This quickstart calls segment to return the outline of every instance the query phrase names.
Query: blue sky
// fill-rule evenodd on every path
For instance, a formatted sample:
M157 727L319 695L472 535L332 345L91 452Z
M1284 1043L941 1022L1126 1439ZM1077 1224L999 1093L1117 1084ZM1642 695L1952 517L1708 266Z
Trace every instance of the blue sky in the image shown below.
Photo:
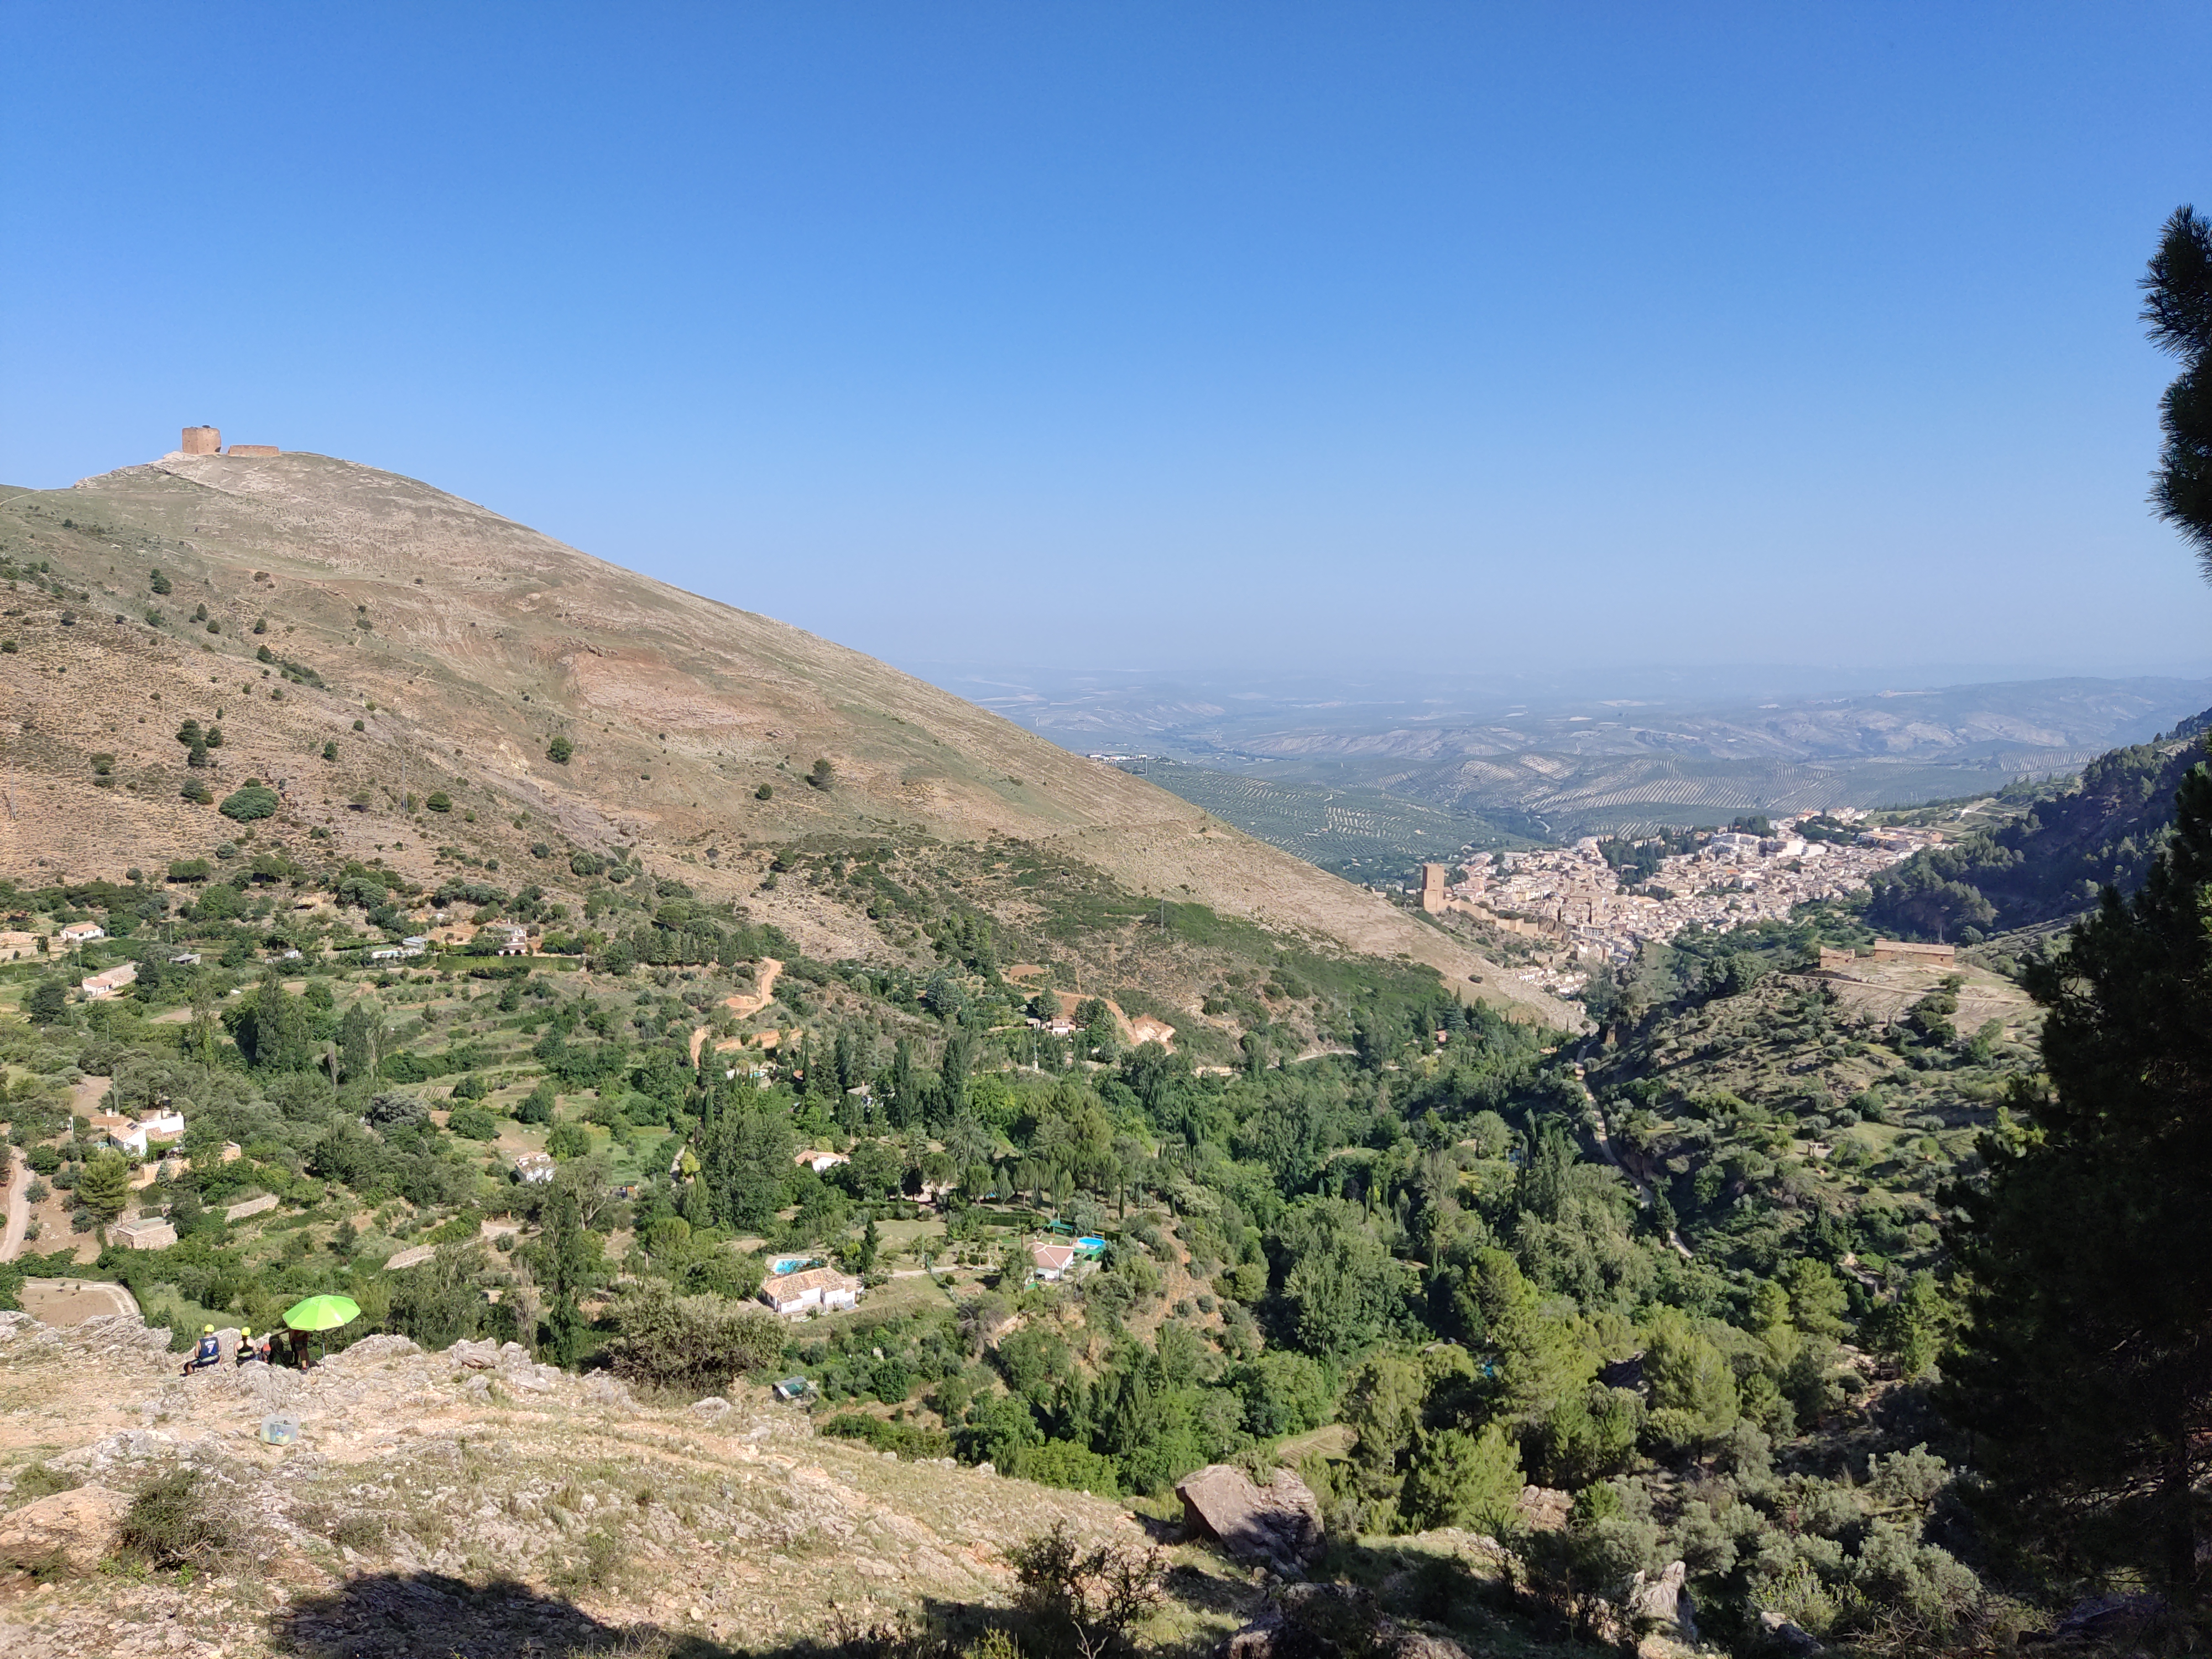
M187 421L415 475L622 562L904 662L1508 671L1529 665L1752 663L2109 672L2212 670L2212 589L2142 507L2166 364L2141 338L2135 285L2162 218L2185 199L2212 206L2212 10L2198 5L1529 6L1125 4L352 8L9 6L11 72L0 122L0 482L49 486L164 452Z

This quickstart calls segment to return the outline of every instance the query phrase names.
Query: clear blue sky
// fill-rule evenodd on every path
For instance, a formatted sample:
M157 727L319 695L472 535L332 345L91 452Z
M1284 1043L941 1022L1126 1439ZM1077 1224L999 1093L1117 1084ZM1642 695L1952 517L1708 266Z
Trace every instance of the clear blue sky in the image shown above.
M414 474L611 558L899 660L1504 669L1535 662L1960 664L2107 672L2212 669L2212 589L2142 507L2166 364L2141 338L2135 285L2163 216L2185 199L2212 207L2212 7L1033 3L1000 5L154 7L9 5L0 162L0 482L49 485L161 453L186 422Z

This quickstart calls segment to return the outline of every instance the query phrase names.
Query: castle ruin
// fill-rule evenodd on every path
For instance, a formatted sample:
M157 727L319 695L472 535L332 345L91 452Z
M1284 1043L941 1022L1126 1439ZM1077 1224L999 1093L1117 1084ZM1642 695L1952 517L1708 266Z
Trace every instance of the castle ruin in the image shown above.
M219 429L212 425L182 428L181 453L187 455L221 455L224 453ZM273 458L282 453L276 446L234 444L227 451L228 456L237 458Z

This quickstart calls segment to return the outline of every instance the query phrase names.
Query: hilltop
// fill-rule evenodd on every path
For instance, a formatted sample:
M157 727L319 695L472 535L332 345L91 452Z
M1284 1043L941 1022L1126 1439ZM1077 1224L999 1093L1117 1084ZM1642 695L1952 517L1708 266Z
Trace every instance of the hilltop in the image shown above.
M195 781L175 736L185 718L223 730L204 777L218 796L257 776L280 792L276 831L305 832L337 860L377 859L413 882L434 882L439 850L513 871L538 845L674 865L701 897L743 902L822 958L881 956L897 944L865 906L763 886L775 848L933 844L982 848L1019 843L1110 885L1133 917L1149 900L1191 904L1326 950L1426 963L1446 980L1565 1024L1571 1017L1433 927L1243 834L1143 781L1085 760L924 682L787 624L683 592L594 558L425 483L312 453L252 459L180 454L0 502L0 575L11 579L0 677L15 714L3 873L43 887L203 855L224 826L179 795Z

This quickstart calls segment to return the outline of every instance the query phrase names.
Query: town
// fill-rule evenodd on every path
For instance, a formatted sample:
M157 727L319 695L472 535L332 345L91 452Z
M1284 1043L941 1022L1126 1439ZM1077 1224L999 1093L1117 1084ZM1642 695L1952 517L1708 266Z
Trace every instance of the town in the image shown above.
M1724 928L1787 916L1796 905L1844 897L1865 889L1876 873L1943 838L1940 830L1861 826L1866 813L1842 809L1784 818L1752 829L1692 833L1690 850L1664 853L1653 863L1623 857L1666 842L1611 843L1587 836L1565 848L1468 855L1456 881L1450 865L1425 863L1408 893L1428 915L1463 915L1504 933L1540 938L1565 949L1566 960L1521 969L1518 976L1560 994L1573 995L1598 961L1626 966L1645 940L1664 943L1692 927Z

